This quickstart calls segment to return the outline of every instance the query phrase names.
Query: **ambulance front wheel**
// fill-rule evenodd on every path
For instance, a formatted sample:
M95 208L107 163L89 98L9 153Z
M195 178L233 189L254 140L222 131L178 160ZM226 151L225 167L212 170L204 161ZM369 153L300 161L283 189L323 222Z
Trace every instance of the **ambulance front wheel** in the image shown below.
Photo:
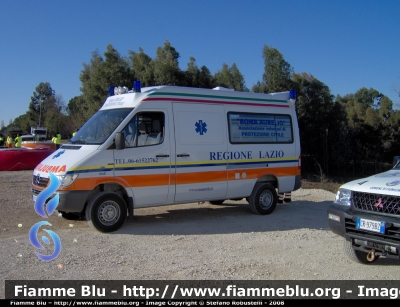
M248 199L250 206L252 212L256 214L263 215L267 215L271 213L275 210L277 204L278 196L275 187L269 184L265 183L257 183L254 188L252 193Z
M88 204L86 208L85 215L87 221L90 226L101 232L112 232L118 230L124 223L126 219L127 215L127 206L123 198L119 195L115 193L109 192L101 192L94 197Z

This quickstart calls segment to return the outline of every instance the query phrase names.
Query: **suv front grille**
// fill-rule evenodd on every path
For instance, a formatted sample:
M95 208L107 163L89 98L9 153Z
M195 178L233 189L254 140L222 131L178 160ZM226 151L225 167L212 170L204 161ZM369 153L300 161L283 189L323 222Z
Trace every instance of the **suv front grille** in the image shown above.
M352 201L353 205L356 209L364 211L381 213L395 215L400 215L400 197L396 196L392 196L376 194L367 193L359 192L353 192L353 197Z

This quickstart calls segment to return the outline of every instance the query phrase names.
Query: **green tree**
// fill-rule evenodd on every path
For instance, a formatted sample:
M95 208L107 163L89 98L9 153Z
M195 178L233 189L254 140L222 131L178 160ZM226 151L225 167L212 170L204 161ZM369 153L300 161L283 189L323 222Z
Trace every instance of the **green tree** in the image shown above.
M398 112L393 110L393 105L389 98L372 88L368 89L364 87L353 94L348 94L344 96L338 96L336 99L343 107L346 113L350 134L350 139L345 149L352 151L352 156L348 158L358 162L360 167L363 172L366 164L361 162L367 161L369 162L373 161L377 162L390 161L394 155L399 155L396 152L399 148L397 140L399 135L398 127L399 121L399 116Z
M105 87L105 91L108 95L108 85L120 86L124 86L128 88L128 89L132 89L134 76L132 71L130 67L130 62L128 58L122 57L116 49L110 44L109 44L105 53L104 54L105 60L101 66L103 74L103 82L107 83ZM101 102L100 106L102 105L106 97L105 96Z
M169 41L165 41L164 46L162 47L158 47L156 51L156 56L152 61L154 76L154 85L179 85L185 82L182 76L182 72L179 68L179 61L178 63L179 53L171 45Z
M54 99L55 91L51 87L50 82L41 82L36 88L31 97L31 101L29 105L28 110L29 117L34 127L35 126L40 126L45 121L46 117L46 113L49 108L51 108L55 98Z
M319 171L319 166L323 168L325 174L329 172L332 161L337 158L337 144L346 137L345 133L346 121L345 114L340 105L335 103L328 86L314 77L313 75L305 73L295 73L293 76L293 85L297 91L297 96L296 109L298 116L302 151L302 155L308 159L308 165L305 165L310 169L310 165L317 163L316 168L312 171Z
M80 76L82 96L82 100L85 102L87 110L80 112L80 114L89 114L85 121L101 107L108 95L108 86L125 86L132 89L133 74L129 66L129 60L120 56L117 50L110 44L109 44L105 53L104 54L105 59L104 60L96 49L92 54L92 57L89 64L84 63ZM77 104L73 107L83 107L82 104Z
M230 70L228 64L224 63L223 64L221 70L218 70L214 75L214 82L219 86L225 87L227 88L231 88L232 83L231 82L231 75Z
M394 156L398 156L400 152L400 145L398 141L400 137L400 110L394 110L392 101L386 96L374 89L361 88L354 94L349 94L343 97L338 97L338 101L345 106L348 120L353 134L352 143L357 154L355 155L359 161L376 161L375 166L379 162L391 162ZM362 168L366 163L360 163ZM380 169L376 169L376 172L383 171Z
M390 114L384 122L384 126L387 128L383 137L384 141L383 145L385 149L385 156L383 161L389 161L395 156L400 156L400 142L398 141L400 138L400 111L396 109L391 111ZM390 101L386 96L385 98Z
M190 59L190 61L187 66L187 70L185 72L185 78L186 80L185 85L191 87L200 87L200 70L197 65L196 62L195 58L191 56Z
M263 79L262 82L258 81L257 84L252 87L252 91L255 92L267 93L287 91L293 88L292 79L293 69L289 63L285 61L281 53L275 48L270 47L266 44L263 49L264 67Z
M245 85L245 83L243 75L242 75L237 67L236 63L233 63L232 67L229 67L228 64L224 63L223 62L222 69L216 72L214 76L214 82L216 85L234 89L238 91L249 91L249 90Z
M200 69L199 78L198 83L199 81L199 87L204 88L213 88L215 84L215 80L214 80L213 76L210 71L207 67L203 65Z
M184 80L181 84L185 86L203 88L214 88L214 78L207 67L203 65L200 69L196 64L196 60L192 55L188 64L187 65L187 69L183 72Z
M241 73L237 67L236 63L233 63L233 64L230 69L231 75L232 84L234 89L238 91L244 91L248 92L250 90L246 87L244 77Z
M26 112L26 113L16 118L13 123L15 127L19 127L21 130L23 134L30 134L30 127L32 126L32 122L30 118L30 116L28 112Z
M98 105L105 94L104 91L104 86L107 86L101 83L101 65L103 60L97 49L92 52L92 57L90 60L89 64L83 63L83 68L80 75L82 98L89 114L85 121L98 109ZM81 105L76 104L76 107L80 107Z
M54 134L58 132L61 134L63 139L69 138L72 129L72 125L67 115L64 110L65 110L65 104L63 98L59 95L54 96L54 101L51 106L47 109L46 114L45 127L47 128L49 136Z
M88 105L86 104L84 98L83 100L83 95L79 96L76 96L71 99L70 100L66 109L69 119L70 117L70 121L72 124L73 128L72 130L74 131L82 126L87 120L93 114Z
M151 57L144 53L143 49L139 47L139 53L134 52L129 50L132 73L135 79L141 81L142 86L149 86L154 85L154 74L152 65L152 61Z

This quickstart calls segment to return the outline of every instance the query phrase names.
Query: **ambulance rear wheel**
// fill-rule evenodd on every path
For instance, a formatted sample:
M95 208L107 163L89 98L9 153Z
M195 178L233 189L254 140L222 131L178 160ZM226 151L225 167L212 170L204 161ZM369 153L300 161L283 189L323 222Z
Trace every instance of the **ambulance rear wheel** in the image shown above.
M254 188L253 191L248 200L250 205L251 211L256 214L263 215L267 215L271 213L275 210L278 200L278 196L275 187L269 184L265 183L257 183Z
M123 198L119 195L115 193L109 192L101 192L94 197L88 204L86 208L85 215L87 221L90 226L101 232L112 232L118 230L124 223L126 219L127 215L127 207L126 203Z

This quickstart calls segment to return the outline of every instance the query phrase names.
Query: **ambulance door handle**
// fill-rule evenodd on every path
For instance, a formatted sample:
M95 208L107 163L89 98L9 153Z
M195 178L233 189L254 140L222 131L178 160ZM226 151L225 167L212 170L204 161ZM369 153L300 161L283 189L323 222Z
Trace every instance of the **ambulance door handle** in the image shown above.
M169 155L156 155L156 157L169 157Z
M177 157L188 157L191 155L187 154L178 154Z

